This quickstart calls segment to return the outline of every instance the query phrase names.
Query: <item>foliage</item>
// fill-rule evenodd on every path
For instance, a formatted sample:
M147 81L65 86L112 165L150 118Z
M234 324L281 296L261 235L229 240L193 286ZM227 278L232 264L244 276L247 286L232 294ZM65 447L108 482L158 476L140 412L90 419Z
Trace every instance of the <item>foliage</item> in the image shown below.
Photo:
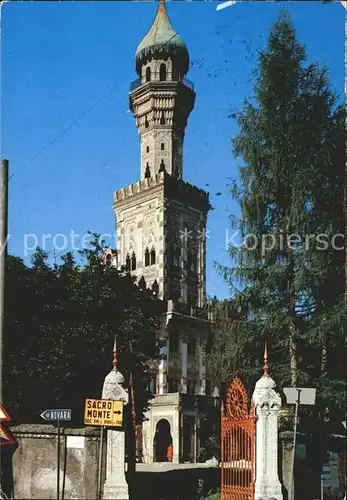
M231 218L231 224L243 240L240 246L230 245L231 267L217 267L230 286L231 300L223 304L217 303L219 332L207 367L216 381L224 381L238 373L251 390L260 374L265 340L269 345L271 369L279 386L312 386L318 389L317 406L321 416L328 411L330 420L340 421L345 409L345 378L343 366L345 355L344 256L343 247L344 221L345 152L344 147L346 113L329 85L327 69L308 63L305 49L297 40L289 17L283 13L270 32L267 49L260 53L253 99L245 101L243 110L238 119L239 133L233 141L234 155L243 158L244 165L239 169L239 182L234 182L232 194L241 207L241 219Z
M212 459L214 456L218 461L219 463L220 459L220 436L219 434L217 435L209 436L205 441L201 447L200 446L199 462L205 462L208 460Z
M218 490L214 492L212 491L209 492L206 497L205 497L200 500L219 500L221 499L221 495L220 490Z
M5 347L6 357L4 365L5 401L14 422L40 423L39 415L44 409L57 407L72 408L73 423L80 426L83 421L84 398L101 398L103 380L112 367L112 354L115 335L117 339L119 367L128 382L131 372L134 380L137 422L142 421L144 411L151 394L147 391L148 383L147 362L160 356L157 335L162 304L147 290L143 291L138 288L133 277L121 269L102 264L100 257L104 250L104 243L99 241L98 235L94 234L91 248L82 252L83 264L78 267L71 252L62 257L62 263L53 267L48 266L46 253L39 249L32 258L32 267L26 267L19 258L9 256L6 289Z

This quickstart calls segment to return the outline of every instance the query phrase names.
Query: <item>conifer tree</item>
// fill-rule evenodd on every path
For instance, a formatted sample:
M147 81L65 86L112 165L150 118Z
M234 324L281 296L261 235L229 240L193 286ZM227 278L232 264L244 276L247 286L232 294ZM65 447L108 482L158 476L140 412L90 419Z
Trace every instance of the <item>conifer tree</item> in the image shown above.
M237 246L234 241L230 245L231 267L218 266L222 275L228 282L232 291L233 320L219 321L220 332L216 337L213 353L208 363L216 381L222 381L238 373L251 388L261 372L261 361L265 340L269 345L272 371L279 386L310 386L318 388L318 408L330 408L339 412L344 409L345 378L342 365L345 348L343 295L344 291L344 254L343 247L344 224L343 191L345 184L344 124L345 114L338 98L329 85L327 69L308 62L305 48L298 42L290 18L283 12L269 35L267 49L260 53L253 99L245 101L243 109L238 118L239 132L233 140L234 155L243 159L243 165L239 170L239 181L234 183L231 194L241 207L241 219L232 218L231 223L243 243Z

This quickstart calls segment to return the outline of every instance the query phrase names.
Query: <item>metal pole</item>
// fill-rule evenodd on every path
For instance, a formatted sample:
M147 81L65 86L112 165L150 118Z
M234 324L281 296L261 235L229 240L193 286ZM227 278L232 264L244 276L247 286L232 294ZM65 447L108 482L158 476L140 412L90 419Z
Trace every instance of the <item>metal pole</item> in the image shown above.
M63 439L64 447L63 466L63 481L62 486L61 499L64 500L65 496L65 486L66 478L67 458L67 437L63 428Z
M57 424L58 428L57 437L57 500L59 500L60 496L60 451L60 419L58 419Z
M295 407L294 428L293 444L292 457L291 472L290 485L289 496L289 500L294 500L294 470L295 460L296 440L297 430L298 412L300 401L300 396L301 390L297 388L298 394L298 396Z
M98 465L98 480L97 495L97 499L100 500L102 495L102 464L103 452L104 432L104 426L101 427L100 438L99 450Z
M1 160L1 183L0 188L1 192L0 197L0 225L1 223L0 232L0 402L3 402L3 353L4 333L5 285L5 276L7 255L8 231L8 160Z

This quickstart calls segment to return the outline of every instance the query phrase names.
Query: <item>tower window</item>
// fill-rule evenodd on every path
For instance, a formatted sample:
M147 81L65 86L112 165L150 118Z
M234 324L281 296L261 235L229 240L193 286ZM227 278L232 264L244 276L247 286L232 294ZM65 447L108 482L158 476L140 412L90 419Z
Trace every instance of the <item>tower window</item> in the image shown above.
M145 253L145 267L148 267L150 264L150 255L149 250L150 249L146 248Z
M165 125L165 120L164 113L162 113L162 115L160 119L160 123L161 125Z
M178 391L179 385L179 384L178 380L174 379L170 377L169 379L168 377L168 392L171 393L180 392Z
M187 382L187 394L189 394L194 395L196 391L196 382L194 380L188 379Z
M148 128L149 127L149 123L146 115L145 120L145 128Z
M136 256L134 252L133 251L131 258L131 269L132 271L136 270Z
M188 248L187 255L187 268L188 272L196 272L197 266L197 253L195 248L191 246Z
M150 254L150 264L153 265L156 263L156 253L154 248L152 248Z
M179 339L177 335L178 334L170 333L169 342L169 351L172 353L178 353L179 351Z
M146 70L146 82L149 82L151 79L151 71L150 67L147 67Z
M166 81L167 77L166 65L165 64L161 64L160 66L159 77L160 81Z
M180 259L180 248L177 242L175 242L173 243L172 254L172 263L174 267L179 267Z
M153 281L152 290L153 294L157 296L159 293L159 286L157 280L155 279L154 283Z
M165 165L163 160L162 158L159 170L159 174L160 173L165 171Z
M149 178L151 177L150 168L148 163L147 161L145 172L145 178Z
M125 262L126 270L129 271L130 271L131 263L130 257L129 254L127 254L126 259L126 264Z
M195 355L196 353L196 339L194 338L189 338L188 343L188 354L191 355Z
M163 143L161 143L161 150L163 151L165 148L165 144Z
M143 275L139 281L138 285L141 290L145 290L146 288L146 282L144 278L144 277Z
M149 146L146 147L146 151L148 154L149 150Z

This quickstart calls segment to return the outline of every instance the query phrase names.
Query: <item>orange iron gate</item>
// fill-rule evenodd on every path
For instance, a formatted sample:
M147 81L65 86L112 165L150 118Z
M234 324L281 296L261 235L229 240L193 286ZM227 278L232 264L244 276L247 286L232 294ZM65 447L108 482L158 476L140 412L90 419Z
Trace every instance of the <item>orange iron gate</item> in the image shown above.
M254 478L255 434L255 417L253 407L249 412L248 405L248 399L246 390L240 380L236 378L228 387L225 409L222 404L221 418L221 500L254 500Z

